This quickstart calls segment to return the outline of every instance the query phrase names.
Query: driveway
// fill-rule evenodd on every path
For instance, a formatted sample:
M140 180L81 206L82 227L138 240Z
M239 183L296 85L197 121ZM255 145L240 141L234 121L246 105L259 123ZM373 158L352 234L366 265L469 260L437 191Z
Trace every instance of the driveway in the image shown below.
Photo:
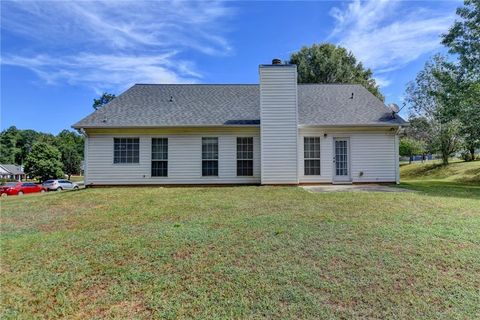
M351 185L321 185L307 186L303 186L304 189L310 192L414 192L414 191L407 189L392 186L375 184L353 184Z

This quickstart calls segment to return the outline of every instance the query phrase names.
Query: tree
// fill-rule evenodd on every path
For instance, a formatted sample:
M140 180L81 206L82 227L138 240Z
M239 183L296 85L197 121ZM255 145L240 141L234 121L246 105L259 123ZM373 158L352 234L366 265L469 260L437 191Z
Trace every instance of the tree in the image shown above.
M464 69L468 70L473 73L477 74L477 78L480 74L480 0L464 0L464 7L457 8L456 12L460 19L455 21L453 25L446 34L443 35L442 43L449 48L450 53L458 55L460 62Z
M0 137L0 163L9 164L15 164L15 157L18 152L17 145L18 134L19 130L14 126L12 126L7 129L1 132Z
M462 144L461 133L462 124L458 119L458 106L459 101L457 96L451 94L457 75L454 69L444 56L436 55L429 61L425 65L424 69L420 71L414 81L410 82L407 87L406 94L406 101L410 104L413 115L423 117L429 125L428 137L429 141L429 148L440 153L444 164L448 164L448 157L453 153L459 150Z
M448 89L447 97L451 99L454 98L456 102L455 110L458 118L462 123L461 131L464 136L465 144L471 155L471 159L475 159L475 149L480 147L480 41L480 0L466 0L463 7L458 8L456 12L460 19L455 21L453 25L443 37L442 43L449 48L449 52L458 56L459 63L453 66L456 70L457 78L453 80L447 77L440 78Z
M460 116L460 120L462 123L461 132L463 135L466 149L470 152L470 159L473 160L475 159L475 150L480 147L480 82L476 82L478 83L472 84L471 90L468 90L468 93L464 95L464 99L461 101L460 106L461 111Z
M431 124L426 117L418 116L410 116L409 120L409 126L404 129L402 136L402 138L405 137L410 138L417 141L422 144L423 148L421 154L424 160L427 155L436 152L435 148L432 143L431 134Z
M93 107L96 111L97 110L105 105L111 101L116 97L114 94L110 94L106 92L105 91L99 99L94 99Z
M16 143L17 151L15 155L15 163L19 164L23 164L32 147L34 143L38 141L39 137L43 134L33 130L19 130L18 132L17 139Z
M400 140L399 152L401 156L408 156L409 158L409 163L413 162L412 161L413 156L421 154L424 154L425 146L424 142L412 138L406 137L405 137Z
M417 75L414 81L412 81L407 84L406 95L406 101L411 107L411 112L415 115L424 117L431 121L436 118L443 117L446 110L446 101L442 98L447 96L444 84L439 78L440 74L445 78L448 73L446 67L446 57L440 55L436 55L426 62L424 67Z
M61 161L63 164L63 170L68 176L69 180L72 174L77 174L80 172L81 168L81 161L82 159L78 152L73 144L64 145L61 151Z
M290 58L289 63L297 65L299 83L343 83L360 84L364 86L373 94L383 101L384 97L381 93L379 88L372 76L373 74L369 68L365 69L361 62L357 62L357 60L353 54L342 47L327 43L318 44L320 45L315 44L310 47L304 47L298 52L292 54Z
M69 145L74 145L77 152L81 157L83 157L84 149L84 138L82 135L75 133L77 132L66 130L62 130L56 137L56 141L55 145L62 151L62 146Z
M426 117L412 115L408 120L409 126L405 128L403 132L403 136L411 138L427 143L429 137L430 123Z
M458 151L462 148L463 144L461 133L461 122L458 120L453 120L446 123L439 123L436 125L432 126L432 141L434 148L440 152L442 159L443 165L448 165L449 161L449 157L454 153Z
M54 178L58 178L63 176L62 168L61 155L60 151L55 147L44 142L38 142L33 145L31 150L25 160L25 171L27 174L39 179L42 182L48 179Z
M69 180L72 174L79 174L81 167L81 160L83 159L84 145L84 141L83 137L75 132L67 130L63 130L57 135L55 144L61 153L61 160L63 165L63 169L66 174L67 173Z

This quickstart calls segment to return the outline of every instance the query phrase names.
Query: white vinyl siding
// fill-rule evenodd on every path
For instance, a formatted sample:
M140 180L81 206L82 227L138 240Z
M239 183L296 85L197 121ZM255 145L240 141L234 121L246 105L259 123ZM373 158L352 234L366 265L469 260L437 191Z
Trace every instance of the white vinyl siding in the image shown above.
M396 161L395 138L396 137L393 133L375 134L362 134L353 134L350 139L351 157L351 176L353 182L396 182L396 166L398 162Z
M96 130L88 133L86 160L88 164L88 183L100 185L117 184L223 184L260 183L260 143L258 127L249 127L247 128L231 128L219 129L213 128L179 129L135 130L133 135L129 130L118 130L118 132ZM113 138L122 136L129 137L140 137L139 164L113 165ZM237 176L236 147L237 137L244 136L253 137L254 151L253 166L254 164L253 176ZM168 177L151 177L151 163L152 159L151 148L152 138L168 138ZM202 137L218 137L218 176L202 177Z
M353 183L370 182L396 182L398 171L398 162L396 158L398 154L398 145L394 141L399 138L391 131L377 129L375 130L360 130L355 128L338 130L328 128L301 128L299 139L302 143L299 143L299 153L301 157L299 163L299 177L300 183L329 183L333 182L334 166L333 160L334 154L333 139L336 137L349 139L350 155L350 178ZM303 138L312 136L320 136L321 176L304 175L304 151Z
M298 135L297 90L297 77L296 66L282 66L260 66L260 95L261 117L261 138L262 184L294 184L298 183L298 156L297 139Z

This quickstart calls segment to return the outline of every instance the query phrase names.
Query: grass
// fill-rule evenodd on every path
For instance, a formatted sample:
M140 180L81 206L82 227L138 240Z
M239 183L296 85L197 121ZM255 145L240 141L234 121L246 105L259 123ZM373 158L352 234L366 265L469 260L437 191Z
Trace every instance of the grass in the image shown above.
M440 174L431 175L440 186L429 186L428 174L415 181L408 166L401 169L411 177L403 186L420 191L408 193L310 193L296 187L155 188L122 188L96 189L8 198L1 201L1 283L0 318L5 319L60 318L134 318L138 319L217 318L403 318L474 319L480 316L480 187L472 183L463 186L456 180L442 179Z
M472 162L456 161L449 164L450 165L445 166L440 163L430 163L426 164L416 163L401 166L401 171L402 181L420 180L451 182L465 184L480 184L480 160L471 161Z
M84 181L84 177L83 176L73 175L70 177L70 181L75 182L77 182Z
M474 197L480 193L480 160L469 162L457 161L450 163L447 167L439 163L433 163L423 164L419 163L404 165L401 168L401 175L402 177L400 186L424 192L426 194L434 195L442 197L450 197L469 198Z

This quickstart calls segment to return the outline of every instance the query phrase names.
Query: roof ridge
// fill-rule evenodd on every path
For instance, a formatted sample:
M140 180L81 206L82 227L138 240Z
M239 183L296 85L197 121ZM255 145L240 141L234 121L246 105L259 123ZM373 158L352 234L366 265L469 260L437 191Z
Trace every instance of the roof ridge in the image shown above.
M259 84L247 83L223 83L225 84L219 83L201 83L183 84L165 83L167 84L153 83L135 83L135 85L146 86L259 86ZM356 83L297 83L297 85L326 85L324 86L331 85L353 85L362 86L362 84Z
M162 86L231 86L242 86L240 85L249 86L257 86L260 84L244 83L246 84L238 83L231 83L233 84L227 83L223 84L219 83L213 83L211 84L207 83L203 83L183 84L171 84L173 83L166 84L146 83L137 83L134 85L143 85Z

